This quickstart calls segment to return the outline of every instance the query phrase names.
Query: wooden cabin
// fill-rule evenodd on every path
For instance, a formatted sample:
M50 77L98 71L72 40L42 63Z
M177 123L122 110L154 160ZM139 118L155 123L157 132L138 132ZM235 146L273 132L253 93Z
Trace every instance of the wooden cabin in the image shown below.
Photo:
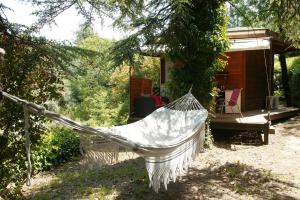
M289 50L289 45L280 40L277 34L267 29L233 28L235 29L228 29L227 33L231 44L229 50L225 53L226 57L221 58L227 60L228 63L224 71L219 73L215 76L218 86L221 91L232 90L236 88L242 88L240 104L241 109L243 112L253 110L266 108L266 98L268 96L268 87L269 87L271 95L273 95L274 54L278 54L285 51ZM169 80L168 73L169 69L174 65L168 58L162 57L161 60L161 84L162 92L164 92L165 84Z
M266 97L269 96L268 88L273 96L274 80L273 82L274 64L274 54L278 54L289 50L293 50L288 44L283 42L276 33L267 29L259 28L234 28L228 29L227 33L231 44L229 50L225 53L226 57L221 58L229 62L223 72L219 72L215 76L216 81L221 93L227 91L231 91L236 88L242 88L242 91L240 99L240 105L242 112L266 108ZM134 109L134 99L140 95L151 93L151 83L148 79L136 78L133 77L131 83L130 89L131 93L131 113ZM154 56L159 56L161 61L160 74L160 94L164 96L168 96L165 88L169 78L169 70L177 64L173 62L161 52Z
M228 64L223 72L216 74L216 78L217 84L221 91L230 91L236 88L242 88L241 96L240 105L242 112L247 111L258 109L264 109L266 106L266 98L268 95L268 87L269 87L271 95L273 94L273 76L274 66L273 68L274 57L272 51L269 49L255 49L253 50L246 50L230 51L226 52L227 60Z
M216 130L220 129L225 130L254 130L261 131L264 135L264 142L268 144L268 135L272 130L269 125L268 118L272 121L292 116L300 112L298 108L288 108L274 109L268 116L267 111L267 96L269 96L269 90L272 97L274 90L274 82L273 78L274 70L274 55L288 51L294 50L290 45L282 41L275 32L261 28L252 29L248 28L235 28L228 29L227 33L231 43L229 50L225 53L226 57L223 57L228 63L224 71L217 73L215 77L218 86L220 90L220 95L224 95L224 99L228 99L233 89L238 88L243 88L238 102L244 116L243 118L238 114L227 114L232 113L230 109L225 109L225 114L216 113L216 117L211 119L211 128ZM161 57L161 93L164 94L166 84L169 78L168 72L175 64L165 57Z
M266 105L267 96L269 96L269 91L272 97L274 90L274 82L273 78L274 70L274 55L288 51L294 50L290 45L282 41L276 33L267 29L259 28L235 28L228 29L227 33L231 44L229 49L222 58L227 60L227 65L224 71L220 72L215 75L215 79L220 90L220 96L223 95L226 100L234 88L243 88L238 103L244 116L243 118L238 114L236 114L225 107L225 113L216 113L216 117L211 119L211 128L215 130L221 129L224 130L252 130L261 131L264 135L264 142L268 144L268 134L272 131L268 120L276 120L289 117L300 113L300 109L294 108L288 108L274 109L271 113L267 113ZM176 67L177 63L174 63L169 59L163 53L159 53L161 62L160 73L160 94L163 96L168 96L166 89L166 84L169 79L169 71L172 67ZM141 81L147 83L146 92L149 92L149 80L134 80L131 84L131 105L133 105L134 98L144 93L145 84L142 84ZM131 107L131 111L133 111L134 107Z
M134 113L134 103L136 99L137 98L142 95L151 95L152 93L153 87L152 89L153 83L152 85L152 80L146 78L138 77L132 77L131 75L130 80L130 114L133 113Z

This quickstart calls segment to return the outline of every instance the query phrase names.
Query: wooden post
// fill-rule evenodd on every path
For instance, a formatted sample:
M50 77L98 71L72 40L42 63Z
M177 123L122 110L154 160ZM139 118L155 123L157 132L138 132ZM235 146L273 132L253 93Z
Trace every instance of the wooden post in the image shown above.
M263 141L265 145L268 145L269 143L269 127L268 129L264 129L263 131L264 137L264 141Z

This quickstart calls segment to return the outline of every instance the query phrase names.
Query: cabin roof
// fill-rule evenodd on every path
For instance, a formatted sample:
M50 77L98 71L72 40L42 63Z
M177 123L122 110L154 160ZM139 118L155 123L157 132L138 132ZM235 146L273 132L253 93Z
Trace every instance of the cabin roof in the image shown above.
M260 28L242 27L237 27L233 28L228 28L227 30L227 34L229 38L229 39L233 39L252 38L257 38L268 37L272 37L275 39L279 39L279 34L275 32L265 28Z
M242 51L255 50L271 50L275 54L283 53L284 52L297 50L289 43L284 41L280 38L278 33L265 28L240 27L236 27L234 28L227 28L227 35L230 41L230 47L226 52ZM166 52L166 47L162 46L156 49L151 49L147 47L143 47L142 50L145 56L146 55L155 57L159 57Z
M270 49L275 53L280 53L288 51L292 51L296 49L291 45L291 44L280 39L279 34L275 32L265 28L238 27L234 28L231 28L227 29L227 34L229 39L231 43L229 50L226 52L240 51L253 50L257 50Z

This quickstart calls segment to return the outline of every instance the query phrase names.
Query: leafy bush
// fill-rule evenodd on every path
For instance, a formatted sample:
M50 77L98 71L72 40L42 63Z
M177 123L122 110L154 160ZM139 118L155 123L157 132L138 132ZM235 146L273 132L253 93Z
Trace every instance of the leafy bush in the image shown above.
M56 165L60 163L68 161L80 154L80 141L79 136L72 131L64 128L58 128L56 127L51 129L48 133L43 136L40 144L34 147L32 153L33 166L35 171L40 171L48 169L53 165Z
M293 75L291 81L292 97L292 101L294 106L299 107L300 107L300 70L297 70Z
M66 68L72 64L72 60L79 55L79 50L66 45L62 43L57 43L49 41L42 37L35 37L31 30L25 28L25 26L9 23L7 20L1 21L0 45L6 52L5 57L0 59L0 85L3 90L17 96L32 102L43 105L50 100L59 100L61 97L62 81L62 77L65 73ZM16 190L21 187L26 176L27 171L25 151L24 128L24 115L22 106L18 106L13 102L5 99L1 102L0 109L0 196L6 199L16 198L15 192L20 193ZM44 131L44 118L36 115L30 115L30 126L31 142L32 146L36 145ZM12 185L16 185L9 192L6 188ZM5 6L0 5L2 9L6 9ZM14 188L17 188L14 192Z
M297 107L300 107L300 57L298 57L294 59L290 68L291 74L291 79L290 83L292 98L293 105Z
M51 166L56 165L60 163L68 161L80 154L80 141L79 136L72 131L67 129L54 127L50 129L47 133L41 135L41 139L39 142L32 144L31 149L31 155L33 166L33 172L35 173L39 171L50 169ZM22 195L20 191L20 187L24 182L27 173L26 169L26 165L25 146L23 145L23 148L20 148L18 152L15 152L15 160L8 160L1 163L0 172L0 197L7 199L14 199L21 198ZM24 137L19 137L19 143L24 144Z
M68 129L60 128L59 128L53 133L53 137L51 143L53 150L52 148L52 153L56 156L52 157L53 164L55 164L68 161L77 156L80 154L80 140L78 135L77 135L72 131Z

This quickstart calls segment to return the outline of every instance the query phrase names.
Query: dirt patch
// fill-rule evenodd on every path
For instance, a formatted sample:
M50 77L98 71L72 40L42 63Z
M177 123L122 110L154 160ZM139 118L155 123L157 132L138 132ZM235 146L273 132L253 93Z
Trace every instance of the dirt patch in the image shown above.
M225 142L217 142L215 146L201 154L197 158L194 162L187 175L182 177L175 183L169 183L167 192L163 189L157 194L148 188L148 180L146 170L142 158L136 158L118 163L110 166L104 165L98 168L88 167L86 162L79 161L66 164L52 171L39 174L33 178L32 186L23 188L24 194L27 198L38 199L300 199L300 117L296 117L284 122L276 125L276 135L270 135L270 145L260 145L260 135L253 136L249 145L247 142L236 142L246 140L248 136L233 135L231 139Z

